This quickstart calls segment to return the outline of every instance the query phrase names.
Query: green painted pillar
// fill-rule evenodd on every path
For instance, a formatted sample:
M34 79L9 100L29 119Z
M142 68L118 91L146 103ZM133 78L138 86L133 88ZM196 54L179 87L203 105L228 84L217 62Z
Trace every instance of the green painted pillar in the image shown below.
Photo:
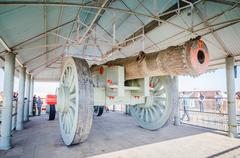
M175 126L179 126L180 124L180 113L179 109L180 111L179 107L180 109L179 104L179 90L178 86L179 88L178 81L178 77L176 76L175 75L174 80L176 88L175 86L176 90L176 92L172 92L175 94L175 98L176 98L174 102L175 102L175 109L174 120L174 124Z
M32 113L33 108L32 103L33 105L33 78L34 77L30 76L30 85L29 89L30 87L29 92L29 116L33 116L33 111Z
M0 149L5 150L7 150L11 148L11 133L12 119L12 115L13 97L14 80L15 64L15 54L9 52L5 54L5 61L4 70L5 68L4 75L4 95L2 111L2 115L1 122L2 120L1 127L1 132Z
M26 68L24 67L20 67L19 70L19 93L18 98L17 115L17 119L16 130L22 130L23 128L23 120L24 106L24 102L25 86Z
M25 94L25 98L28 98L25 100L24 109L24 121L29 121L29 102L30 98L29 100L30 92L30 74L26 74L26 79Z
M228 128L229 126L228 133L229 137L237 137L237 128L236 111L236 107L235 92L235 88L234 71L234 57L227 57L226 60L226 71L227 89L227 94L228 112Z

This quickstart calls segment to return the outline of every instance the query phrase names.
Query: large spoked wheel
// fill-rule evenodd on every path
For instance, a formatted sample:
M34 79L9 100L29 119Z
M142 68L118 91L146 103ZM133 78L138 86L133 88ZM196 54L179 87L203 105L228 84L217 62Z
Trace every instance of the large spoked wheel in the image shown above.
M66 145L76 144L82 142L87 139L88 135L89 135L92 124L93 110L93 84L89 67L86 61L82 59L76 58L68 58L65 63L60 81L60 86L57 90L57 110L59 113L59 117L61 133L63 140Z
M149 130L155 130L160 128L172 121L173 117L174 109L174 105L176 104L177 94L176 96L177 90L175 80L173 79L169 76L164 76L162 77L151 77L149 86L151 87L150 96L145 98L145 103L143 104L138 104L130 107L130 109L132 116L139 126Z

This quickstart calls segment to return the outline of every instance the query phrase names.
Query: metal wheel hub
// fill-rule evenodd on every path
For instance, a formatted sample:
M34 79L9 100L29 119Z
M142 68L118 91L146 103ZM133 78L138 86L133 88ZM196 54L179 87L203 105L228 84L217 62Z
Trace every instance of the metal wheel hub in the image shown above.
M140 105L139 106L139 107L144 108L149 108L153 106L154 99L153 96L147 96L149 97L145 97L145 103Z

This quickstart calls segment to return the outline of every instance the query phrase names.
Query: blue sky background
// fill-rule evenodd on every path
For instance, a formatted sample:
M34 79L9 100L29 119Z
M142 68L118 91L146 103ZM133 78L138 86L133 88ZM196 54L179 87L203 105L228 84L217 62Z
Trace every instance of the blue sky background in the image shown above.
M220 69L213 72L207 73L195 78L187 76L180 76L179 79L179 90L182 91L205 90L203 91L210 90L217 90L226 91L226 78L225 69ZM38 95L43 96L47 94L54 94L55 90L58 85L58 83L54 82L35 82L34 93ZM0 69L0 91L4 90L3 89L3 71L4 70ZM236 92L240 90L239 82L240 84L240 78L236 79L235 78L236 88ZM19 79L15 78L15 83L14 90L18 92L18 80Z

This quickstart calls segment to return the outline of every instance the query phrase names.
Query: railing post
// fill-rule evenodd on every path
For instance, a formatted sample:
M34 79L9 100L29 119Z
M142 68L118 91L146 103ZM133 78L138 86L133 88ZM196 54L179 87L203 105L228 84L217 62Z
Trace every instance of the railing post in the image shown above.
M5 68L4 75L4 95L2 113L1 134L0 149L5 150L7 150L11 148L11 134L12 118L13 94L14 80L15 62L15 54L8 52L7 52L5 56L5 63L4 70Z
M227 94L228 112L228 133L229 137L237 137L237 128L236 113L236 109L235 92L235 88L234 71L234 57L227 57L226 60L226 71L227 89Z
M24 68L20 67L19 70L19 91L18 100L17 115L17 119L16 130L22 130L23 128L23 120L24 106L24 102L25 86L26 70L25 66Z

